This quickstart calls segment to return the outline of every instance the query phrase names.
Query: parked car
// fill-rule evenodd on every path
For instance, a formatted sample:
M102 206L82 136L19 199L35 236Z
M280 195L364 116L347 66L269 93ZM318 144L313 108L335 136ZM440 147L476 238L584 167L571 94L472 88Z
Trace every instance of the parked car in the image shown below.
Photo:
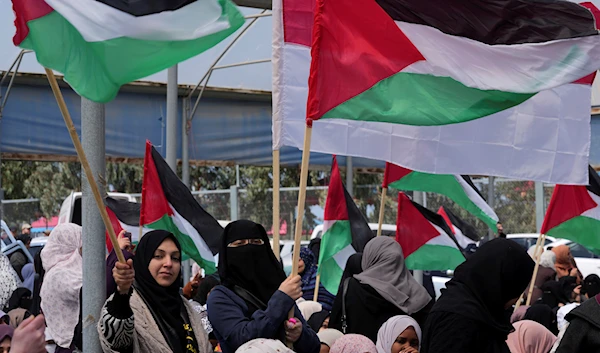
M534 233L519 233L515 234L508 234L507 239L514 241L525 248L527 250L536 245L538 238L540 234ZM556 238L550 236L546 236L545 241L543 245L545 246L556 241Z
M567 245L570 249L572 254L575 259L577 266L584 277L585 277L591 274L595 274L600 276L600 256L590 251L580 244L574 242L566 239L560 239L556 241L545 245L545 249L548 250L560 245Z

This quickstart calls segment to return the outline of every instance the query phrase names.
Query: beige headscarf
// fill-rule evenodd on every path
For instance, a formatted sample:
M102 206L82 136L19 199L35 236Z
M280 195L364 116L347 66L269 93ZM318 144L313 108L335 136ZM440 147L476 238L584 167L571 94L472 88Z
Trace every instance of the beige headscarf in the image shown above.
M314 301L304 301L302 302L297 304L298 307L303 317L307 322L313 314L322 310L322 304L319 303Z
M548 353L551 349L557 339L546 327L534 321L528 320L522 320L513 324L515 331L509 334L506 342L509 347L511 353Z
M432 299L425 288L416 282L406 267L402 250L400 246L393 238L387 237L376 237L368 242L363 252L362 263L363 273L354 276L360 283L369 285L374 289L385 299L409 315L416 313L427 305Z
M47 329L58 346L68 348L72 341L75 327L78 323L80 306L79 293L82 286L82 257L78 250L82 247L81 227L71 223L60 224L53 229L47 243L40 253L43 266L46 272L40 292L41 300L41 307L46 319Z

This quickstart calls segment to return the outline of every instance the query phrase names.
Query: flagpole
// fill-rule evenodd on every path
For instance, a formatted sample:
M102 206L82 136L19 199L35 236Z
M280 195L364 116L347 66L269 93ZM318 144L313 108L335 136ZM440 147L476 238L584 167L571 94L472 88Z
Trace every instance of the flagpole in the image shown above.
M87 157L84 152L76 130L61 92L54 74L51 69L45 68L46 74L56 100L64 120L77 153L79 159L88 181L94 198L101 215L105 227L108 233L119 262L125 263L126 262L118 243L116 235L111 223L98 187L90 167Z
M379 216L378 225L377 236L381 236L382 232L382 226L384 218L384 214L385 204L387 193L387 187L383 187L382 190L381 196L381 200Z
M526 305L530 305L531 299L532 294L539 267L539 264L541 256L541 252L538 252L541 248L543 252L543 247L541 246L545 240L545 234L540 234L537 241L536 246L534 253L535 266L532 277L529 287L528 296L527 295Z
M272 248L275 255L278 260L280 260L280 150L273 150L273 213L272 217L273 241Z
M320 278L321 276L319 272L316 277L315 288L314 290L313 301L317 302L318 300L319 289L320 283Z

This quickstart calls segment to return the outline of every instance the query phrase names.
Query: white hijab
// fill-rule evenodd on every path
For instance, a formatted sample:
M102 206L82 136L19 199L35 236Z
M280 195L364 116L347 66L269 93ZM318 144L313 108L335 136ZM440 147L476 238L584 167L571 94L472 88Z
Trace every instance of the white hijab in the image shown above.
M419 342L419 348L421 344L422 336L420 327L416 321L412 317L405 315L398 315L387 320L381 327L378 332L376 345L377 353L390 353L393 345L399 335L409 327L413 327L417 335Z
M322 304L319 303L314 301L304 301L302 302L297 304L298 307L303 317L307 322L313 314L322 311Z
M79 293L82 286L82 258L79 252L82 245L82 228L74 223L60 224L52 230L47 243L41 252L41 260L46 273L44 277L40 292L41 300L41 307L46 319L47 329L58 346L68 349L73 339L74 331L79 319L80 303Z
M246 343L238 348L235 353L295 353L285 346L282 342L278 340L268 339L264 339L255 339Z

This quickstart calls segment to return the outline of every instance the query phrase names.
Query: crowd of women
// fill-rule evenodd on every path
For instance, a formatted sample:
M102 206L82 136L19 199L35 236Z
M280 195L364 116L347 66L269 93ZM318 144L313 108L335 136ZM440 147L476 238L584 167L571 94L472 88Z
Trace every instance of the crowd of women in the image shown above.
M218 273L204 277L197 266L192 278L184 284L181 273L182 247L173 233L156 230L145 234L135 248L123 234L119 234L119 244L129 258L126 263L117 262L114 252L107 257L107 295L97 327L103 352L173 352L177 353L206 352L391 353L497 353L571 353L600 351L600 277L591 275L583 279L567 247L558 247L542 254L529 305L525 305L534 268L532 257L516 243L505 239L496 239L486 243L458 267L437 301L413 277L405 265L401 246L391 237L375 237L367 244L363 252L350 255L335 296L317 282L316 263L318 248L302 249L298 276L286 277L282 265L272 252L265 228L253 222L243 220L230 223L224 230L219 256ZM63 223L55 228L32 269L22 272L23 281L4 260L0 261L0 303L8 314L0 325L0 352L34 352L73 352L81 349L81 288L82 280L81 227ZM37 345L23 350L18 344Z

